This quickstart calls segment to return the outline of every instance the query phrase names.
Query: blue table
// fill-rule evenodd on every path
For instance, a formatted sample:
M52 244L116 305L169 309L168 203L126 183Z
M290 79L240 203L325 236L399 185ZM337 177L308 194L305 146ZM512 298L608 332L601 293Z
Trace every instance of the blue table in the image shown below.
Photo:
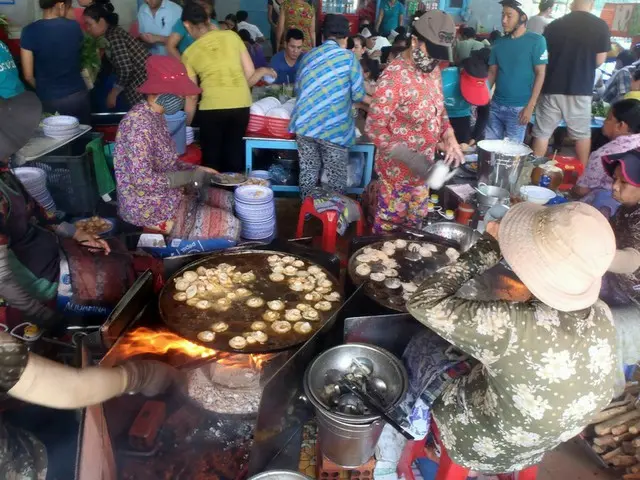
M298 150L296 140L275 139L256 137L244 137L245 143L246 174L248 175L253 169L253 151L257 149L284 150ZM372 177L375 152L375 146L371 143L362 139L349 149L352 152L364 153L365 157L365 168L361 185L356 187L347 188L346 193L351 194L362 194L365 188L370 182ZM272 189L275 193L286 192L295 193L299 192L299 186L295 185L277 185L273 184Z
M598 118L592 117L591 120L591 126L590 124L591 129L597 129L602 128L604 121L605 120L599 117ZM557 128L566 127L566 123L563 119L561 121ZM530 122L531 125L535 125L535 115L534 113L531 117Z

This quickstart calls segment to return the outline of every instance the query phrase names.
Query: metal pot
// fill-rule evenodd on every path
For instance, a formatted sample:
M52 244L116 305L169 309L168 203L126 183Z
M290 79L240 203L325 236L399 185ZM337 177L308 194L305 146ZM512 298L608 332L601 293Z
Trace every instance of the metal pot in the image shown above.
M525 162L530 156L532 152L530 148L524 144L507 140L484 140L478 143L478 181L489 185L503 188L511 192L512 188L517 182Z
M322 453L335 463L346 468L353 468L366 463L373 454L385 422L377 415L351 415L333 411L323 395L328 371L337 371L342 374L349 372L354 358L365 358L373 365L372 376L384 381L388 389L384 395L386 407L390 410L397 406L404 397L408 387L407 373L401 361L389 352L381 348L367 344L349 343L332 348L317 356L306 370L303 383L306 396L313 405L315 410Z
M311 478L299 472L287 470L270 470L254 475L247 480L312 480Z
M425 231L458 242L461 248L461 253L465 252L474 245L481 236L479 232L465 225L453 222L438 222L430 225L425 228Z
M495 186L489 186L484 184L480 184L476 190L476 200L479 206L484 207L491 207L506 202L511 197L508 189Z

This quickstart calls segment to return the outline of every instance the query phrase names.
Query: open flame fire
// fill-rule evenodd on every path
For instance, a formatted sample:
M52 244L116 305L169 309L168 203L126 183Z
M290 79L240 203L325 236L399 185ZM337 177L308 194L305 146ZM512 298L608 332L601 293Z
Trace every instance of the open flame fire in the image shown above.
M195 359L202 358L217 357L219 363L227 365L248 368L262 369L263 365L271 358L273 354L236 354L220 351L202 346L185 339L174 333L166 330L154 330L144 327L139 327L125 335L118 343L118 354L123 358L128 358L138 355L146 354L163 355L174 353L182 354Z

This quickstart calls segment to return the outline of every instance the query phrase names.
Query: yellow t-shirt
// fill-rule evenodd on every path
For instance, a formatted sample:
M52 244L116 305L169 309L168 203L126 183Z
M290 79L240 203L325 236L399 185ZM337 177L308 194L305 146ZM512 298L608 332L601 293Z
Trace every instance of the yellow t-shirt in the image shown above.
M197 76L203 92L199 106L200 110L215 110L250 107L252 103L251 93L242 67L241 54L246 48L243 42L235 32L214 30L201 37L185 50L182 56L182 60L186 67L190 77Z
M640 100L640 91L634 91L627 93L624 97L624 99L633 99Z

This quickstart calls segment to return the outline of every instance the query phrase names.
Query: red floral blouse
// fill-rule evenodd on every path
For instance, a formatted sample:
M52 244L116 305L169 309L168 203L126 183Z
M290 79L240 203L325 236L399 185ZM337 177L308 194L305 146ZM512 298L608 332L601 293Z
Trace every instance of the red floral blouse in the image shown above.
M446 112L442 90L441 74L439 67L429 74L419 71L401 55L387 67L378 82L369 111L365 131L377 148L375 167L377 174L385 181L392 184L423 185L424 181L412 174L404 164L390 158L389 152L396 144L405 144L408 148L433 159L437 145L451 126Z

